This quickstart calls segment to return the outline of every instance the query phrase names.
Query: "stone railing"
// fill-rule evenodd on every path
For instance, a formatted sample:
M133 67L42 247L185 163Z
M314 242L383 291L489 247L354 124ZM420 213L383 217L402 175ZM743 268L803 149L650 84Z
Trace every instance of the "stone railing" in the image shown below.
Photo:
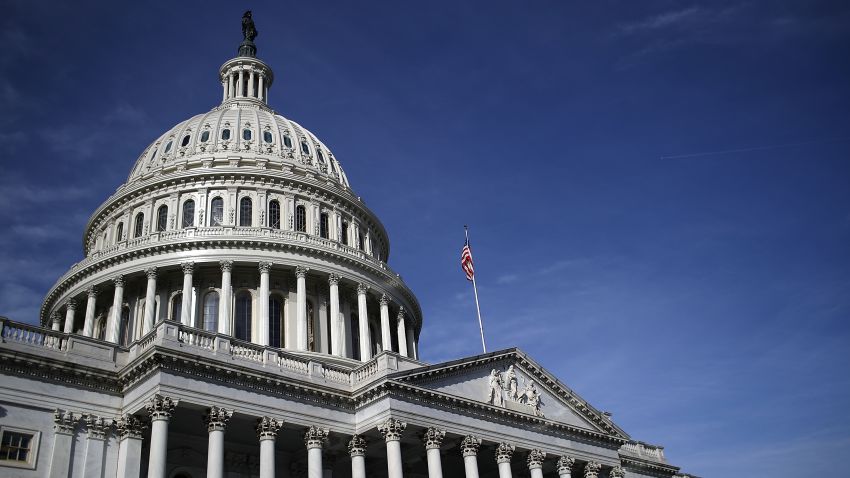
M9 321L4 318L0 318L0 335L4 342L13 342L36 347L61 351L67 349L68 334L42 327L35 326Z
M237 341L231 338L231 346L230 351L233 358L238 359L246 360L259 363L264 363L264 351L265 347L247 342Z
M179 334L179 340L185 344L206 350L213 351L215 350L216 339L216 334L202 330L181 326Z
M633 441L624 444L620 447L619 452L628 455L658 462L666 462L663 451L663 447L640 442Z

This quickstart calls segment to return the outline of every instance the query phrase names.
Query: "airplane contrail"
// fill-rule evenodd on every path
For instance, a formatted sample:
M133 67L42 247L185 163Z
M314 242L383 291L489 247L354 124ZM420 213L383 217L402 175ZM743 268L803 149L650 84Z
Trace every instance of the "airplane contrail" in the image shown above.
M788 143L734 149L702 152L674 155L661 156L660 159L679 159L704 156L718 155L745 152L783 148L787 147L800 146L812 144L824 143L841 142L850 140L850 138L838 138L840 139L820 140L815 140L802 142Z

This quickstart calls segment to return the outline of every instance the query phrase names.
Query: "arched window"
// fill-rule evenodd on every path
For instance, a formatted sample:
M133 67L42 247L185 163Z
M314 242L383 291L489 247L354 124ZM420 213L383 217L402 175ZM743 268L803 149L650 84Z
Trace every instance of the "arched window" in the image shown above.
M167 226L168 207L165 205L163 205L158 208L157 215L157 231L161 232L166 230Z
M123 222L119 222L117 226L116 231L115 243L119 242L119 241L123 240L123 232L124 234L123 227Z
M327 213L320 213L320 236L323 238L329 238L329 219Z
M224 209L223 204L223 200L221 197L217 197L212 200L211 205L211 209L210 226L219 226L223 224L223 215Z
M170 320L177 322L181 322L182 318L182 292L174 295L171 301L171 309Z
M268 226L275 229L280 229L281 220L280 207L280 203L276 200L272 200L269 204L269 209Z
M291 139L288 135L284 135L283 138L284 145L288 148L292 148L292 143Z
M250 293L246 291L241 291L236 298L236 303L234 323L235 338L247 341L251 340L252 303L252 298Z
M297 231L302 232L306 232L306 209L304 205L296 205L295 223L295 227Z
M349 240L348 236L349 230L349 226L347 222L346 221L342 221L341 226L341 240L342 244L347 245L349 244Z
M243 197L240 201L240 211L239 226L252 226L252 203L251 199L247 197Z
M301 144L301 150L303 154L308 155L310 154L308 145L306 142L302 141Z
M317 155L318 159L321 164L325 164L325 159L323 154L321 150L319 149L317 149Z
M252 132L251 130L246 128L247 129L243 129L243 140L244 140L248 141L252 139Z
M190 135L188 134L186 135L185 135L181 142L181 147L185 147L189 144L190 140Z
M169 141L166 146L164 152L164 154L167 154L171 149L173 141Z
M273 136L271 132L269 131L264 131L263 136L264 141L269 144L273 142Z
M135 218L134 237L138 237L142 236L143 232L144 220L144 213L138 213Z
M269 346L280 348L282 343L281 325L282 323L282 312L283 308L281 299L277 296L271 296L269 299Z
M155 148L151 156L151 161L153 161L156 157L158 150L158 148Z
M203 328L208 331L215 332L217 331L217 325L219 305L219 294L214 291L207 293L204 299L203 314Z
M230 129L223 129L221 133L221 140L222 140L226 141L230 139L230 134L231 136Z
M182 227L185 228L194 226L195 204L194 200L191 199L184 202L182 210Z
M201 140L201 142L205 143L209 140L210 134L209 130L206 130L202 132L200 140Z

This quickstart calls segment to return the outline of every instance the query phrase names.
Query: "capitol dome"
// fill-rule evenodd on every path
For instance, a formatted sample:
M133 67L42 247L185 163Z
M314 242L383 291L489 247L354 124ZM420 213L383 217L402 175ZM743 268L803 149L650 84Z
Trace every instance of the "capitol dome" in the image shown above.
M138 157L125 183L92 214L85 229L83 244L85 257L58 280L46 296L41 311L41 324L127 346L150 332L159 321L176 321L187 327L183 339L213 342L217 334L232 337L236 348L249 355L255 345L364 361L386 349L416 359L422 313L416 297L387 264L390 248L387 232L375 214L352 191L345 173L332 150L303 126L276 113L268 105L268 93L274 78L271 68L255 56L256 47L243 44L237 57L226 62L218 69L223 101L209 111L178 123L150 143Z

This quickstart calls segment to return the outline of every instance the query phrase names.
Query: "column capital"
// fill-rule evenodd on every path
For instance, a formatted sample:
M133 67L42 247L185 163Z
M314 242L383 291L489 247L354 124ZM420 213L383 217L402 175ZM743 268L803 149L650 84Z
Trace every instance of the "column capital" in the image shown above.
M146 406L147 410L151 416L151 420L155 421L158 420L169 420L174 409L178 405L179 401L166 396L161 395L157 393L151 398Z
M233 267L233 260L220 260L219 263L222 272L231 272Z
M463 457L472 456L477 456L478 451L481 443L481 439L473 435L466 435L461 443L461 448Z
M55 311L51 313L50 318L52 322L57 323L61 321L61 317L58 311Z
M495 451L495 456L497 464L504 463L510 463L515 449L514 445L504 442L500 442L497 447Z
M609 478L624 478L626 475L625 471L621 465L615 465L611 470L609 474Z
M213 406L208 408L204 417L203 416L204 421L207 425L208 432L219 431L224 431L234 411L231 409L227 409L217 406Z
M76 416L71 411L61 411L58 409L54 409L54 430L56 433L69 434L73 435L74 429L80 417Z
M527 463L529 470L542 468L543 462L546 456L546 453L539 449L531 449L528 454Z
M191 262L184 262L180 263L180 266L184 274L192 274L194 270L195 266L195 263L190 261Z
M397 318L404 319L405 317L405 311L403 306L400 306L397 314Z
M381 297L380 298L380 305L382 306L386 306L388 305L390 300L386 294L382 293Z
M73 299L68 299L65 304L67 310L75 310L77 305L75 300Z
M90 297L96 297L98 293L98 290L96 286L91 286L86 289L87 296Z
M369 289L368 285L362 283L358 283L357 288L357 293L360 294L366 294L366 293Z
M305 444L308 450L314 448L321 448L328 437L330 431L326 428L322 428L314 426L311 426L305 430L304 439Z
M114 283L115 287L123 287L125 283L123 275L118 275L114 277L113 276L112 280Z
M440 448L446 433L444 429L434 427L430 427L423 433L422 437L426 450L431 449L438 449Z
M136 416L128 413L118 417L115 421L116 428L120 439L124 439L128 438L139 439L143 439L143 430L148 427L143 420Z
M575 459L571 457L567 456L561 456L558 460L556 464L557 472L560 474L570 473L575 463Z
M364 456L366 451L367 443L365 439L359 435L353 435L347 446L351 457L358 456Z
M297 266L295 270L295 274L297 278L301 279L306 277L306 274L309 270L310 269L303 266Z
M328 278L329 283L332 285L338 285L341 278L339 275L331 273Z
M273 264L271 263L273 262L259 262L258 264L258 268L261 273L269 273Z
M377 427L379 431L384 438L386 442L400 440L401 436L407 425L407 423L393 418L389 418Z
M584 478L597 478L598 474L601 469L601 465L599 463L590 461L586 464L584 470Z
M145 273L148 279L156 279L157 277L157 268L155 267L152 267L145 269Z
M89 438L100 439L104 439L111 428L113 423L112 420L108 420L92 414L85 414L83 418Z
M272 440L276 439L277 434L284 422L264 415L262 418L257 419L257 423L255 427L258 437L260 441L267 440Z

